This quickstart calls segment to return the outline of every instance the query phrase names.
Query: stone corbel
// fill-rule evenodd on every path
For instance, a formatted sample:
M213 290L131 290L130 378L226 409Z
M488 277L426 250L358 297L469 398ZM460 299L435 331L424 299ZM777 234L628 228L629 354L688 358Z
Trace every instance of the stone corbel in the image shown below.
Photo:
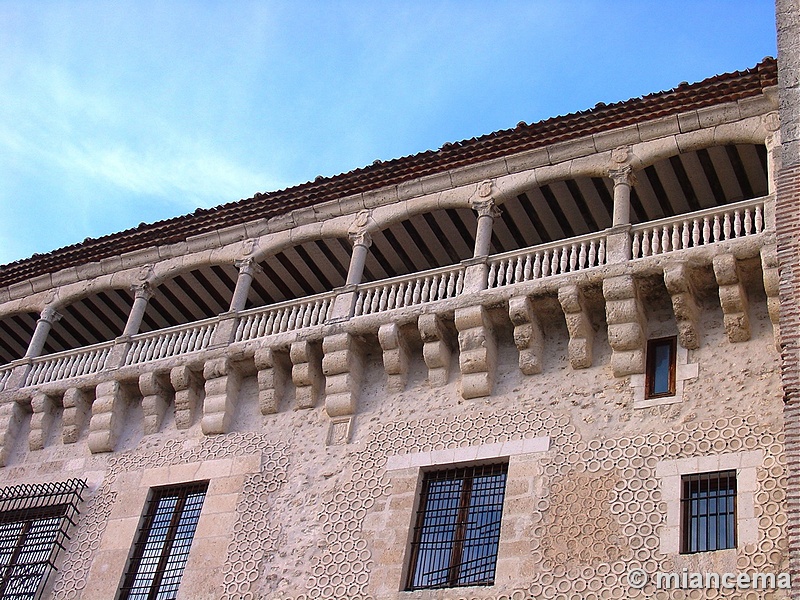
M291 371L291 363L289 357L283 352L279 352L267 347L260 347L255 352L254 358L255 366L258 371L257 377L259 392L259 405L261 414L265 415L277 413L285 390L285 386Z
M186 366L176 366L170 372L170 383L174 390L175 414L176 428L181 430L189 428L194 421L197 408L199 404L200 393L204 385L201 376Z
M746 290L741 280L736 259L732 254L724 254L713 257L713 267L719 290L719 296L723 314L724 325L729 341L733 343L750 340L751 332L748 311L749 305Z
M392 392L399 392L405 389L410 361L410 350L407 338L398 324L393 322L384 324L379 328L378 335L379 342L383 351L383 358L384 368L387 375L387 389Z
M172 392L168 374L151 372L147 372L140 375L138 382L139 388L142 395L142 403L144 419L144 435L158 433L167 410Z
M509 315L514 328L513 336L515 344L519 352L519 368L526 375L538 374L542 372L543 344L543 337L541 325L538 317L534 311L530 298L526 297L514 297L509 299Z
M700 326L700 309L697 303L697 296L689 268L683 263L675 263L664 267L664 279L667 290L670 294L678 332L678 341L683 348L690 349L699 349L701 335Z
M118 441L123 424L126 405L128 399L126 391L122 385L116 380L101 382L96 388L96 398L92 405L88 442L89 449L93 453L112 452Z
M342 333L324 337L323 346L322 370L325 377L325 407L327 414L331 417L341 417L356 414L360 391L363 380L364 354L362 344L354 335L347 333Z
M459 351L459 363L461 374L461 396L466 399L489 396L492 392L497 366L497 345L495 333L486 308L480 305L455 309L455 324L458 331Z
M0 466L5 466L7 465L27 409L18 403L12 401L0 405Z
M441 317L435 314L422 314L418 320L418 327L423 343L423 357L428 369L428 382L431 387L437 387L445 385L449 378L451 359L451 349L452 345L451 336Z
M92 399L87 392L78 388L68 388L65 392L62 401L63 406L62 425L62 440L64 444L69 444L77 442L81 431L91 410Z
M201 421L201 428L204 434L211 435L226 433L230 430L230 425L233 418L243 375L230 358L223 357L210 360L205 363L203 371L203 376L205 380L205 398L203 404L203 415Z
M292 342L290 349L290 357L292 364L292 380L295 386L295 408L300 409L312 408L318 403L324 384L324 380L321 369L322 353L319 344L307 341Z
M777 248L774 246L764 246L761 250L761 257L763 280L765 291L767 298L767 306L768 312L773 328L774 341L776 349L780 350L780 331L779 322L780 318L779 277L779 267L777 255Z
M569 285L559 288L558 295L559 301L563 311L569 335L568 350L568 355L572 369L583 369L591 366L593 359L593 343L595 331L588 313L583 293L577 285Z
M55 413L58 407L57 399L48 395L40 391L36 391L31 398L31 407L32 413L28 438L29 448L31 451L40 450L44 448L54 420Z
M603 284L603 294L606 301L606 317L608 325L608 337L612 352L611 364L614 375L620 377L632 374L643 373L645 368L646 323L644 308L641 302L635 280L630 274L604 279Z

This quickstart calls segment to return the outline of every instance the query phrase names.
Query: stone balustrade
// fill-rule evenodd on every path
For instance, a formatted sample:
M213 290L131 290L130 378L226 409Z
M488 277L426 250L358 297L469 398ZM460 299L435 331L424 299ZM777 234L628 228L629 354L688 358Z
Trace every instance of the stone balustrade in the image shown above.
M126 355L124 365L134 365L203 350L209 346L214 333L217 319L215 318L202 321L132 336L131 346Z
M753 235L763 232L765 227L764 208L764 198L759 198L738 203L637 225L631 228L631 254L634 259L662 254L670 252Z
M30 369L25 380L25 386L33 386L96 373L104 369L114 342L106 342L88 347L48 355L33 359Z
M4 390L7 382L12 374L12 368L9 366L0 369L0 391Z
M335 295L332 291L309 298L289 301L264 307L253 309L239 313L239 319L234 338L236 342L255 339L319 325L324 324L328 318Z
M398 277L373 283L359 285L355 303L354 316L367 315L456 297L463 291L465 270L461 265L447 267L409 276Z
M606 233L587 235L494 256L489 260L488 288L499 287L592 268L606 264Z

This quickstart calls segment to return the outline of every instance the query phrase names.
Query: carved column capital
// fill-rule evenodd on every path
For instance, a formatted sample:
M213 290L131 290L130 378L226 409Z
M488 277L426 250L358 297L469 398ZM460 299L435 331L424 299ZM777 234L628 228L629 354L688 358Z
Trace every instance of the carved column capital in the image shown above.
M630 186L634 186L636 183L636 178L630 165L625 165L614 168L610 168L608 171L608 175L613 181L615 186L617 185L624 184Z
M152 298L155 292L150 282L145 281L141 283L131 286L131 291L134 292L134 299L143 299L148 300Z
M350 241L353 246L363 246L369 248L372 244L372 238L370 233L366 230L360 230L358 231L349 231L348 236Z
M52 305L48 305L41 311L40 316L40 321L44 321L52 325L53 324L58 321L62 318L61 314L57 312L57 308Z
M471 207L477 214L479 218L486 216L491 217L492 219L500 217L502 213L501 209L496 204L492 198L482 198L478 199L475 199L470 202Z
M240 275L248 275L253 276L262 270L255 258L251 257L247 257L242 259L238 259L234 261L234 265L238 270Z

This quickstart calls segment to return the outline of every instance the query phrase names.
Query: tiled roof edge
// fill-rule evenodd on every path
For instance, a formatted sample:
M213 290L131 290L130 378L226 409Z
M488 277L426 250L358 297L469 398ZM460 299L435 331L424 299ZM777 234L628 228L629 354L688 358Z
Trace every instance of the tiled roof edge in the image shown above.
M404 181L504 156L630 124L757 95L767 88L777 85L777 60L768 56L753 68L717 75L693 84L683 83L672 89L610 104L599 103L592 109L550 118L529 125L521 122L516 127L442 146L439 150L431 150L386 161L377 161L371 165L329 177L323 177L278 191L256 194L249 198L207 209L199 208L191 213L96 238L0 266L0 288L35 277L145 248L182 242L191 236L264 218L270 218L320 203L397 184Z

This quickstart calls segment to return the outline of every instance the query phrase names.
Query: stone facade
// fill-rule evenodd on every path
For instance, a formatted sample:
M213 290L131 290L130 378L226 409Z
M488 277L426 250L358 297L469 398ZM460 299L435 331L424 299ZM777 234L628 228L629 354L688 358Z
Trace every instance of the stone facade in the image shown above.
M775 88L756 94L666 116L643 115L638 122L422 177L275 217L92 263L7 286L0 294L0 318L31 311L39 313L26 353L0 369L0 460L3 485L44 483L75 477L88 481L84 503L42 595L48 598L105 599L117 596L151 489L207 480L208 488L177 598L191 599L492 599L717 598L720 590L657 590L657 572L778 573L789 572L795 517L788 499L795 438L791 357L792 309L778 313L794 292L785 270L775 281L791 250L779 243L797 187L792 169L776 171L780 138ZM506 463L508 467L493 585L406 591L410 548L423 475L448 466ZM444 210L476 211L471 257L382 281L365 281L374 235L397 223L414 221ZM577 205L602 178L609 179L608 227L499 253L492 251L502 209L530 190L568 190ZM766 192L638 223L630 218L646 195L671 203L688 178L666 179L664 164L737 155L739 145L756 158L763 149ZM353 253L341 287L265 307L245 308L248 291L261 275L253 264L311 239L350 239ZM681 552L683 477L718 471L736 471L736 544L730 549L694 553ZM179 274L210 265L240 269L227 312L174 327L138 333L161 286ZM120 337L54 354L41 354L59 313L85 297L133 287L135 291ZM650 394L648 340L676 337L672 394ZM737 163L716 161L707 180L725 192L726 177L742 179ZM738 598L789 598L789 590L737 590ZM639 569L650 579L642 590L631 584L630 572ZM661 180L665 193L644 189Z

